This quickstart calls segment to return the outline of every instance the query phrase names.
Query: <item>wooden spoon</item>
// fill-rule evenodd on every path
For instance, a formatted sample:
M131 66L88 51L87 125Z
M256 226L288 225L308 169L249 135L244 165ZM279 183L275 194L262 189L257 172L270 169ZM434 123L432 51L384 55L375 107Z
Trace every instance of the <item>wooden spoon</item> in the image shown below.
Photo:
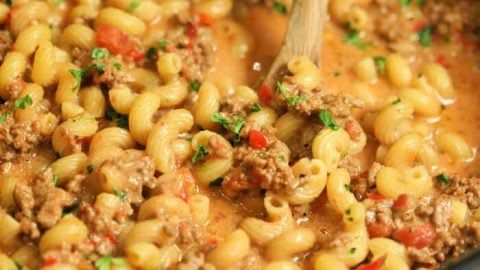
M270 86L286 72L286 64L293 58L299 56L304 56L309 58L318 65L319 63L323 29L325 19L328 0L294 0L290 16L286 33L280 49L263 82L263 84Z

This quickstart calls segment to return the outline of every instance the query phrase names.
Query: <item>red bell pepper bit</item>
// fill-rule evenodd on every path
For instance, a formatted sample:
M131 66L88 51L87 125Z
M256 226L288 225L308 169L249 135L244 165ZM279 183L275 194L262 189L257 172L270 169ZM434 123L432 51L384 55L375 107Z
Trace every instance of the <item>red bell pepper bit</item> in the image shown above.
M249 143L252 148L257 149L261 149L266 147L267 145L267 139L263 133L259 131L255 130L251 130L249 133Z

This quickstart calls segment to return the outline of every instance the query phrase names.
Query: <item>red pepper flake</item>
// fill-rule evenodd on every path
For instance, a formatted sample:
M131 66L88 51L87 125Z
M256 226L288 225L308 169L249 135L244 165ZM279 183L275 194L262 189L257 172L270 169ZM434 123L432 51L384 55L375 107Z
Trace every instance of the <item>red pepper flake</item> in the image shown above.
M445 55L441 54L439 54L436 58L436 62L446 68L449 68L450 66L448 60L448 59Z
M376 192L366 192L366 196L370 199L375 201L379 201L387 199L386 198L386 197Z
M249 135L249 143L252 148L257 149L261 149L266 147L267 145L267 140L265 136L262 132L255 130L250 130Z
M273 95L273 91L272 90L269 86L264 84L265 85L262 85L258 91L259 97L262 104L269 104L271 100Z
M107 232L105 235L105 237L112 245L116 245L117 241L115 235L114 236L111 232Z
M386 258L386 256L383 256L370 263L364 264L361 265L356 268L356 270L380 270L384 263Z
M57 263L59 261L56 258L52 257L47 257L49 258L45 258L42 262L41 265L42 267L46 267L51 266Z
M209 16L205 14L201 14L203 13L199 14L199 22L198 22L200 26L209 26L213 24L214 20Z

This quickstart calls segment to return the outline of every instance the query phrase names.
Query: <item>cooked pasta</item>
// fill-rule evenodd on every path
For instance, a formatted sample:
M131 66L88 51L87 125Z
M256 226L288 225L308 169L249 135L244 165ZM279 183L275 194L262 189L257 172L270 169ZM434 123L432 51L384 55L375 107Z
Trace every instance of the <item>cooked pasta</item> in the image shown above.
M297 0L16 0L0 2L0 175L0 269L55 270L263 269L268 270L380 270L441 269L445 261L479 247L480 193L478 146L479 121L478 88L480 84L478 42L480 2L473 0L449 1ZM277 53L294 43L296 54L284 54L278 70L267 76ZM329 16L333 19L317 25L302 24L295 19L320 19ZM282 41L284 34L294 31L305 36L292 43ZM309 44L314 31L322 29L322 43ZM298 16L297 11L307 7L316 13L315 17Z

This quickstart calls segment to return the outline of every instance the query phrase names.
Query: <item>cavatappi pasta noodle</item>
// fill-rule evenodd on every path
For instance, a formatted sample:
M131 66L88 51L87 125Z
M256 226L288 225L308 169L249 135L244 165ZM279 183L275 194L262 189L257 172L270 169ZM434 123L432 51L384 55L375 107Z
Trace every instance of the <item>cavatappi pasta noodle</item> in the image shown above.
M480 244L480 163L476 153L480 143L480 96L477 91L480 84L479 20L480 2L473 0L445 1L406 1L330 0L328 11L331 19L326 23L319 63L300 55L292 57L274 82L258 86L277 53L294 1L286 0L13 0L0 2L0 235L0 270L82 270L239 269L292 270L381 270L437 269L448 259Z

